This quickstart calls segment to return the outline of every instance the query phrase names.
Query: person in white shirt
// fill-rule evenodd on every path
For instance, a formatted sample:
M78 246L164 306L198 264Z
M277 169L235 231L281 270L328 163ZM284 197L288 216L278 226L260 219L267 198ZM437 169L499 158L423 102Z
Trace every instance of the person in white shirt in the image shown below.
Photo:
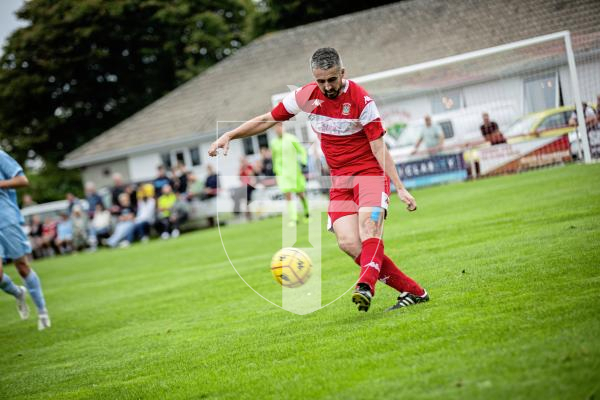
M430 116L426 115L424 119L425 121L425 125L422 129L419 137L411 154L415 154L417 151L421 143L424 142L425 144L426 150L430 155L434 155L438 153L443 149L444 141L444 135L442 130L440 126L436 124L433 124Z
M595 127L598 121L597 120L596 113L592 107L583 101L582 106L586 127L588 131ZM576 110L571 113L569 122L569 126L577 126L577 115Z

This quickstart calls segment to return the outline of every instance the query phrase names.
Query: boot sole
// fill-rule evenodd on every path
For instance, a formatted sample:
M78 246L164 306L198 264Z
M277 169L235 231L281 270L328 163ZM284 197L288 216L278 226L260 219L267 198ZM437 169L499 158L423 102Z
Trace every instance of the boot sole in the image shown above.
M367 312L370 306L370 299L362 294L360 293L353 293L352 298L353 303L357 304L358 308L358 311L362 311Z

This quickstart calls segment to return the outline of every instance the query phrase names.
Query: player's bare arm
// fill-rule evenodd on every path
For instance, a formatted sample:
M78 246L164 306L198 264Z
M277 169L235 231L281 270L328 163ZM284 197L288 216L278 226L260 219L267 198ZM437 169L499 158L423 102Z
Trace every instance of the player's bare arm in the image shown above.
M7 180L0 180L0 189L12 189L17 188L26 187L29 185L29 181L25 175L19 175L17 176Z
M224 155L227 155L230 140L253 136L263 132L275 125L278 121L274 121L270 112L261 115L255 117L236 128L224 134L217 140L211 144L208 154L212 157L216 156L219 148L222 148Z
M415 211L417 207L415 199L405 188L401 181L397 171L392 157L384 143L383 136L370 142L371 148L374 155L387 176L390 178L395 187L400 200L406 204L409 211Z

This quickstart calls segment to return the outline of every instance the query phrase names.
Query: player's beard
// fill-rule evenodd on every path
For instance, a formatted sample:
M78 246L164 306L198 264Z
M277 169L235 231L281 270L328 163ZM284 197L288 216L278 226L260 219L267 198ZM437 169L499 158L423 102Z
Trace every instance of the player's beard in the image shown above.
M339 94L340 93L341 87L335 90L327 91L324 93L326 97L332 99L336 98Z

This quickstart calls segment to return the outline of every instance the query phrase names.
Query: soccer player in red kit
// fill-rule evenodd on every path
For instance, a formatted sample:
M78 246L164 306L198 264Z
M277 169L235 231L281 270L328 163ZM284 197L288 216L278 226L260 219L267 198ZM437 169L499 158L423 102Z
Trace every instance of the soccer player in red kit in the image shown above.
M394 183L399 199L406 204L409 211L416 211L416 201L404 187L399 177L393 161L384 143L383 136L385 132L375 103L361 86L345 78L345 71L338 53L334 48L320 48L313 54L310 65L315 81L288 94L271 112L255 117L223 135L210 146L209 155L214 157L220 147L226 155L230 140L248 137L264 132L278 122L288 120L302 111L307 113L312 127L320 139L322 149L331 172L332 186L330 191L329 218L328 228L335 233L339 247L351 257L360 267L360 276L351 298L360 311L367 311L375 292L375 285L378 279L400 292L396 304L387 310L392 310L430 300L427 292L413 280L400 271L391 259L385 255L382 237L384 219L387 213L390 190L390 179Z

